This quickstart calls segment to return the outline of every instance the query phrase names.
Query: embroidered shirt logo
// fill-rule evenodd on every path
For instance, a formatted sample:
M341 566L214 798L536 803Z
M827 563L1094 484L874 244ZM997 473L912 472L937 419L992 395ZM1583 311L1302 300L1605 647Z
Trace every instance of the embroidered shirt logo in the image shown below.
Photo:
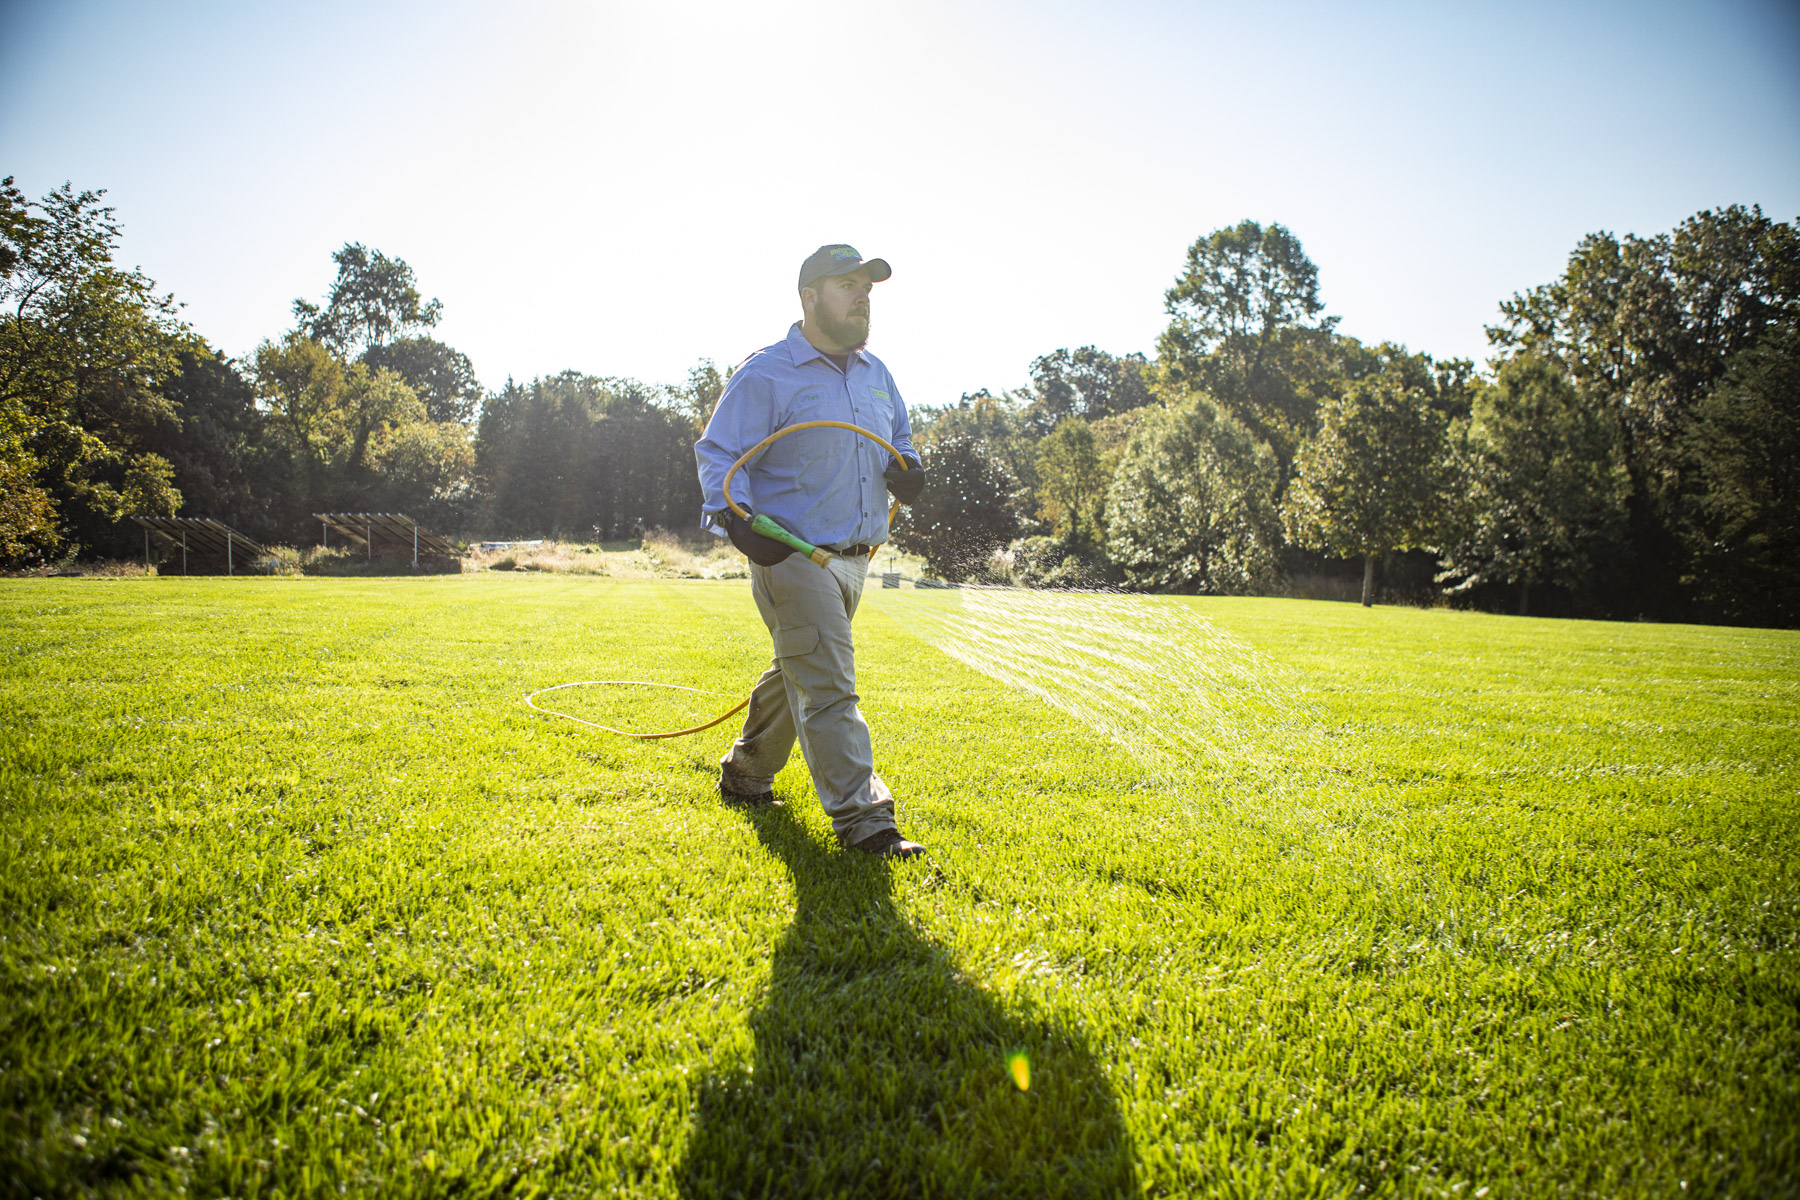
M882 390L871 387L870 392L873 397L884 401L890 399L890 394Z

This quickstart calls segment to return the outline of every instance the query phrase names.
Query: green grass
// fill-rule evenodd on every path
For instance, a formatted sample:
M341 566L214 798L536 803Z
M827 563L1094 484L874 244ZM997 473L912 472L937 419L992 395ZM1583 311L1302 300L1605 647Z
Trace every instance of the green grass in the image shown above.
M411 580L13 580L0 593L0 1186L6 1194L761 1195L1793 1196L1800 1193L1800 635L1762 631L1548 621L1292 601L1186 600L1282 680L1312 728L1303 743L1270 738L1258 773L1152 774L1091 729L950 659L909 628L909 605L956 600L873 590L858 623L862 701L907 833L931 846L931 863L889 867L837 849L798 760L777 783L787 807L750 817L717 804L714 765L732 726L676 742L629 742L528 713L522 693L566 680L637 677L742 694L768 651L745 585L482 575ZM592 689L560 693L579 715L672 726L715 703ZM1031 1061L1030 1090L1016 1087L1006 1061L1019 1048Z

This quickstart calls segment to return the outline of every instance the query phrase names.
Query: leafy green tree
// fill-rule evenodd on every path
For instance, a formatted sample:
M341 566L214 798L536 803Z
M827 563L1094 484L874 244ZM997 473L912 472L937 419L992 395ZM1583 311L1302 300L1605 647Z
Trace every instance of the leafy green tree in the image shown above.
M1134 433L1161 410L1157 405L1124 410L1092 421L1079 417L1067 417L1037 443L1038 514L1052 525L1053 536L1030 536L1012 546L1015 575L1028 586L1096 586L1118 582L1119 573L1107 553L1107 492Z
M1030 412L1036 400L1027 393L1003 392L999 397L984 389L963 395L955 406L914 411L915 443L925 450L959 439L968 439L980 447L983 455L999 467L1007 492L994 496L993 503L1010 505L1015 526L1034 527L1030 514L1037 512L1037 448L1042 432Z
M1392 550L1421 547L1439 539L1447 501L1447 419L1431 407L1425 394L1388 374L1352 383L1343 396L1325 405L1318 432L1301 446L1296 462L1296 477L1284 500L1283 514L1289 534L1298 545L1341 557L1361 556L1364 560L1363 605L1372 605L1375 558Z
M1113 477L1107 499L1107 552L1133 586L1159 590L1227 594L1253 593L1271 585L1276 577L1280 527L1276 498L1279 471L1272 451L1213 399L1196 393L1167 408L1147 410Z
M1335 334L1334 341L1341 382L1338 393L1356 381L1381 377L1422 397L1427 405L1451 420L1467 420L1479 385L1472 360L1450 359L1439 362L1428 354L1411 352L1402 345L1388 341L1370 347L1351 337Z
M285 470L279 459L272 457L262 429L263 414L257 409L255 391L232 361L200 344L180 352L178 370L163 381L159 390L175 409L175 418L146 434L142 445L172 463L175 487L182 493L185 515L216 517L259 538L277 538L287 532L270 523L271 513L284 501Z
M1772 329L1793 324L1800 315L1800 227L1771 221L1757 208L1730 207L1691 216L1671 234L1619 239L1604 231L1582 239L1561 278L1502 303L1503 322L1488 329L1490 341L1505 352L1531 352L1559 363L1584 399L1599 403L1615 422L1635 482L1666 469L1689 410L1725 370L1730 358Z
M345 420L351 439L345 466L352 477L359 477L373 469L370 453L371 439L389 435L397 428L428 422L424 404L399 375L389 370L372 371L359 362L347 374L344 400L346 407Z
M1566 373L1581 401L1602 413L1613 424L1630 482L1630 524L1636 575L1630 591L1652 611L1676 612L1682 563L1705 548L1681 545L1680 515L1691 478L1683 434L1695 407L1720 379L1735 356L1770 333L1800 321L1800 225L1771 221L1757 208L1731 207L1697 213L1671 233L1646 238L1598 233L1581 240L1561 277L1502 304L1503 321L1487 330L1491 342L1505 354L1532 354L1553 361Z
M1338 369L1332 333L1337 319L1323 316L1317 269L1304 252L1299 240L1283 226L1246 220L1197 240L1189 249L1185 269L1165 298L1171 321L1159 342L1160 360L1173 385L1207 393L1275 452L1281 488L1286 486L1299 443L1311 434L1322 397L1334 390Z
M1018 535L1020 525L1014 502L1016 486L1002 465L989 455L980 441L966 434L954 433L934 438L924 459L931 481L920 501L903 511L893 532L892 542L904 552L921 554L930 570L944 579L960 581L981 575L996 552L1006 548Z
M1141 353L1115 357L1090 345L1073 350L1059 349L1032 362L1030 372L1034 397L1029 418L1040 431L1048 432L1066 417L1075 416L1096 420L1154 403L1149 364Z
M22 430L14 428L0 431L0 562L16 563L29 562L47 556L60 542L54 503L35 477L38 464L25 445Z
M475 458L472 432L460 422L419 420L380 427L369 448L371 475L366 492L370 508L386 511L404 511L415 518L443 528L458 528L469 518L476 502L473 486Z
M174 468L167 460L154 453L139 453L132 457L124 474L121 509L128 514L165 517L175 515L182 506L182 496L174 484Z
M46 554L67 538L92 549L107 547L116 537L114 525L143 492L135 486L159 470L139 447L146 431L173 418L173 408L158 392L159 383L176 368L179 351L191 342L191 333L178 318L178 305L138 271L123 271L111 261L121 229L99 191L75 192L67 183L36 202L28 201L9 176L0 185L0 451L7 455L6 477L19 494L7 508L0 544ZM56 512L54 525L45 525L44 513Z
M347 398L349 368L323 344L295 331L277 342L265 341L253 352L252 367L258 400L269 417L274 432L297 467L309 494L322 490L328 473L348 445Z
M324 306L296 298L293 308L301 335L325 345L335 356L348 363L367 350L433 328L441 316L441 303L436 300L425 301L417 288L413 270L404 261L367 248L359 243L349 243L332 256L339 270Z
M639 521L671 528L692 528L698 521L701 498L693 464L691 416L669 389L650 387L630 379L605 379L567 372L523 386L510 382L483 406L476 446L476 472L486 496L485 515L491 528L520 536L590 536L596 528L605 536Z
M689 372L685 383L671 389L671 401L676 411L683 415L689 424L695 439L699 438L716 407L731 372L720 372L711 359L701 359Z
M1697 548L1686 583L1707 610L1731 621L1793 627L1800 623L1800 329L1791 326L1774 332L1735 355L1724 379L1696 405L1684 442L1694 481L1684 514L1688 544Z
M353 242L332 256L339 270L324 304L295 300L298 328L282 339L259 348L255 362L258 394L292 462L295 496L305 498L302 507L402 508L440 523L460 524L472 513L476 457L468 425L482 403L482 391L466 355L427 335L441 315L441 303L422 298L409 264Z
M426 419L432 422L466 423L473 419L484 394L466 355L435 339L421 335L370 346L358 360L372 372L391 371L409 387L425 405Z
M1586 404L1556 363L1527 353L1504 362L1493 384L1478 392L1462 453L1462 493L1452 525L1453 534L1440 549L1445 568L1439 578L1451 595L1491 583L1518 588L1518 612L1528 614L1533 588L1552 583L1578 596L1595 596L1603 573L1616 571L1623 560L1629 484L1615 426L1603 413Z
M483 498L485 522L496 531L515 535L540 534L553 528L557 518L555 493L568 490L561 486L566 450L565 424L560 402L568 389L555 386L557 381L534 380L528 387L509 379L500 391L488 397L481 410L476 437L476 475Z
M465 494L467 481L446 481L444 471L473 468L466 428L457 422L431 422L424 403L395 371L372 371L361 362L347 366L323 344L292 332L279 342L264 342L253 357L257 395L268 417L270 434L291 463L290 507L279 517L290 530L305 526L307 513L318 507L364 509L418 508L430 502L441 516L451 497ZM406 453L394 458L395 446L411 447Z
M1102 452L1091 424L1077 415L1063 420L1039 442L1037 459L1039 514L1052 523L1056 537L1067 542L1097 535L1098 512L1108 481Z

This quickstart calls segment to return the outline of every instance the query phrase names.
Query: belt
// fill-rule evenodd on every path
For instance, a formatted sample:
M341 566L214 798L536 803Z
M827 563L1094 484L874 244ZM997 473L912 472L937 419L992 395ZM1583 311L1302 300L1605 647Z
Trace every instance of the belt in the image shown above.
M843 549L838 549L831 547L822 547L833 553L845 557L863 557L871 555L878 546L864 543L860 543Z

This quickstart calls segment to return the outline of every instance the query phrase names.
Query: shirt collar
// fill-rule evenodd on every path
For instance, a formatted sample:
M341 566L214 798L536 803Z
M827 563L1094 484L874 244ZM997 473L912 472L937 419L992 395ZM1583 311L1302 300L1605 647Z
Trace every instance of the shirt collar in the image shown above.
M822 359L826 356L808 340L802 331L800 322L795 322L791 327L786 340L791 360L796 367L816 359ZM853 352L856 360L866 362L866 351L860 349Z

